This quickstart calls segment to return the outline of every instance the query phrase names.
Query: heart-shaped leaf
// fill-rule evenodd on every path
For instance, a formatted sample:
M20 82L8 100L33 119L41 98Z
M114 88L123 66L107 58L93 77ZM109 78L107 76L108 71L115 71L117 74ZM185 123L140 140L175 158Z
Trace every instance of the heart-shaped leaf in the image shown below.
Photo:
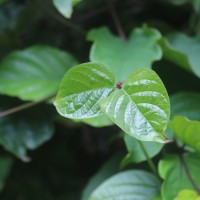
M21 51L17 51L9 55L1 62L0 67L0 93L21 98L23 100L39 100L54 95L57 91L61 80L63 76L69 68L75 64L76 62L72 56L66 53L54 48L45 46L35 46Z
M198 151L200 151L200 122L198 121L192 121L187 119L187 118L180 116L176 116L173 120L173 129L177 137L182 143L187 145L193 148Z
M124 84L124 88L114 91L110 96L103 100L102 100L100 104L102 109L112 121L116 124L129 135L141 140L146 141L154 141L164 143L169 141L164 134L169 118L170 113L170 109L169 98L166 90L162 82L155 72L149 69L145 68L137 71L130 75Z
M200 48L200 35L199 35L195 37L190 37L181 33L175 33L167 36L167 38L163 38L160 42L161 45L163 50L164 56L167 59L181 67L193 73L197 76L200 77L200 58L199 54Z
M95 29L89 32L88 39L94 42L90 52L90 60L93 62L98 62L103 64L111 69L115 75L117 81L121 80L125 80L131 73L138 69L145 67L151 67L152 61L160 60L162 56L162 52L160 46L156 43L161 37L160 33L156 30L148 27L138 28L134 29L130 36L129 40L125 41L118 37L112 35L108 29L104 27L105 28Z
M152 199L159 191L160 185L160 181L153 175L151 173L140 170L131 170L133 171L128 171L122 172L113 176L103 183L94 191L89 199L90 200L102 200L104 199L109 200L113 200L138 199L143 200Z
M58 112L63 116L68 118L79 119L83 119L95 117L102 115L104 115L100 108L99 104L100 100L106 98L114 89L114 77L110 70L102 65L94 63L84 63L73 68L69 70L63 79L54 104L55 104Z

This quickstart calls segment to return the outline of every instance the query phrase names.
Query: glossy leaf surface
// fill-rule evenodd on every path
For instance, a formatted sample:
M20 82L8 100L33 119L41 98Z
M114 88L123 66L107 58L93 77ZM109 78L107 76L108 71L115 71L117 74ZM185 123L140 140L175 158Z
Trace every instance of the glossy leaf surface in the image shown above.
M90 200L100 200L104 199L111 200L130 200L134 199L141 200L151 200L159 191L160 183L158 179L153 175L151 173L140 170L131 170L133 171L128 171L122 172L113 176L103 183L94 191L89 199Z
M162 50L163 48L164 57L183 68L193 73L197 76L200 77L200 59L199 55L200 47L200 36L193 37L189 37L181 33L176 33L169 35L166 39L162 39L161 42Z
M142 28L138 28L134 29L127 41L123 41L122 39L111 34L110 31L106 28L95 29L89 32L88 37L89 40L94 42L90 52L90 60L94 62L98 62L103 64L111 69L114 73L117 81L121 80L125 80L131 73L138 69L145 67L151 67L152 62L161 59L162 53L160 48L157 42L161 37L160 33L156 30L151 28L144 27Z
M182 143L187 145L193 148L198 151L200 151L200 122L198 121L192 121L187 119L187 118L180 116L176 116L173 120L173 129L177 137Z
M162 82L155 72L149 69L142 69L137 71L130 75L124 84L122 89L117 90L111 94L108 98L101 100L101 107L102 109L114 123L118 125L122 130L131 136L144 141L154 141L164 143L169 141L164 134L169 118L170 112L169 98L166 90Z
M58 10L64 17L69 18L71 17L73 10L73 6L82 0L53 0L53 2L55 6Z
M83 119L88 118L97 117L103 114L99 106L99 101L107 97L114 89L114 77L110 70L102 65L93 63L84 63L73 68L67 72L62 81L55 103L54 103L56 107L58 112L63 116L68 118L79 119Z
M160 176L164 179L164 182L162 186L162 194L163 200L166 200L173 199L177 196L180 191L185 189L189 189L193 190L194 188L191 182L186 173L183 162L182 161L178 155L173 155L175 156L168 156L159 162L159 172ZM199 173L200 158L199 154L184 154L183 158L186 164L190 174L192 178L197 185L200 185L200 177L196 175Z
M35 46L30 48L12 53L3 60L0 65L0 93L20 98L23 100L34 100L32 101L43 99L55 94L57 91L61 80L63 76L69 68L75 64L76 62L72 56L66 53L54 48L46 46Z
M0 117L0 144L8 151L12 153L19 158L24 161L28 161L29 159L26 154L27 150L34 150L52 137L54 130L51 113L48 105L47 107L43 105L44 106L38 106L33 108L26 111L22 111L5 117ZM4 107L0 106L0 111L6 110L6 109L18 104L15 103L23 104L18 101L16 102L7 98L0 97L0 102L3 103Z

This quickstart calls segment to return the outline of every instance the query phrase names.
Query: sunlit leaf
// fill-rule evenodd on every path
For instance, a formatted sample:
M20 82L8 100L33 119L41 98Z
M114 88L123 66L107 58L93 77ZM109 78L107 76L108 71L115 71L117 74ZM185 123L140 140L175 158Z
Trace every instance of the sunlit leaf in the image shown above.
M164 143L169 141L164 134L169 119L170 111L169 98L166 90L162 82L155 72L149 69L142 69L137 71L130 75L124 84L122 89L118 89L109 96L101 101L101 108L113 122L119 126L125 132L131 136L144 141L154 141Z
M88 118L97 117L104 114L103 113L100 108L99 104L100 100L101 100L108 96L114 89L114 77L110 70L102 65L93 63L84 63L73 68L67 72L62 81L55 103L54 103L56 107L58 112L63 116L68 118L79 119L84 119Z
M103 64L106 66L111 68L115 75L117 81L121 80L125 80L131 73L138 69L145 67L151 67L152 62L161 59L162 53L160 48L157 42L161 37L160 33L156 30L148 27L144 27L142 28L138 28L134 29L127 41L124 41L118 37L111 34L110 31L106 28L95 29L89 32L88 39L94 42L91 49L90 54L90 60L94 62L98 62Z
M195 190L191 190L185 189L187 190L181 190L178 194L176 198L173 199L175 200L200 200L200 197L197 192L193 191Z

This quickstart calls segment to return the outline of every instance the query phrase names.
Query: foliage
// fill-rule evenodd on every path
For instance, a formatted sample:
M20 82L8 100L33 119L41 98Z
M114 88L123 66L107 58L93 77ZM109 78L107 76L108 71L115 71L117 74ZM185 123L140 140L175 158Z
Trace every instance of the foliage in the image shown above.
M0 199L33 200L62 200L67 199L74 200L78 199L87 200L123 200L127 199L144 200L200 200L200 180L199 176L200 154L200 36L200 0L194 0L145 0L141 1L133 0L120 1L116 0L33 0L0 0L0 161Z

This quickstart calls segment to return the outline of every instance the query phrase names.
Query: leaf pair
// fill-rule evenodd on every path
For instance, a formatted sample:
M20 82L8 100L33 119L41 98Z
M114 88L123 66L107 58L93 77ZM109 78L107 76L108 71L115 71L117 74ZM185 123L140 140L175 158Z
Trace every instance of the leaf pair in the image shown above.
M141 69L130 75L123 85L121 89L116 88L114 76L110 70L101 64L93 63L86 63L77 66L69 70L63 79L55 103L58 112L65 117L75 119L83 119L92 118L100 116L104 113L117 125L128 134L141 140L150 141L155 141L163 143L168 141L164 135L164 131L168 122L169 116L169 99L165 88L162 82L156 74L156 73L149 69Z

